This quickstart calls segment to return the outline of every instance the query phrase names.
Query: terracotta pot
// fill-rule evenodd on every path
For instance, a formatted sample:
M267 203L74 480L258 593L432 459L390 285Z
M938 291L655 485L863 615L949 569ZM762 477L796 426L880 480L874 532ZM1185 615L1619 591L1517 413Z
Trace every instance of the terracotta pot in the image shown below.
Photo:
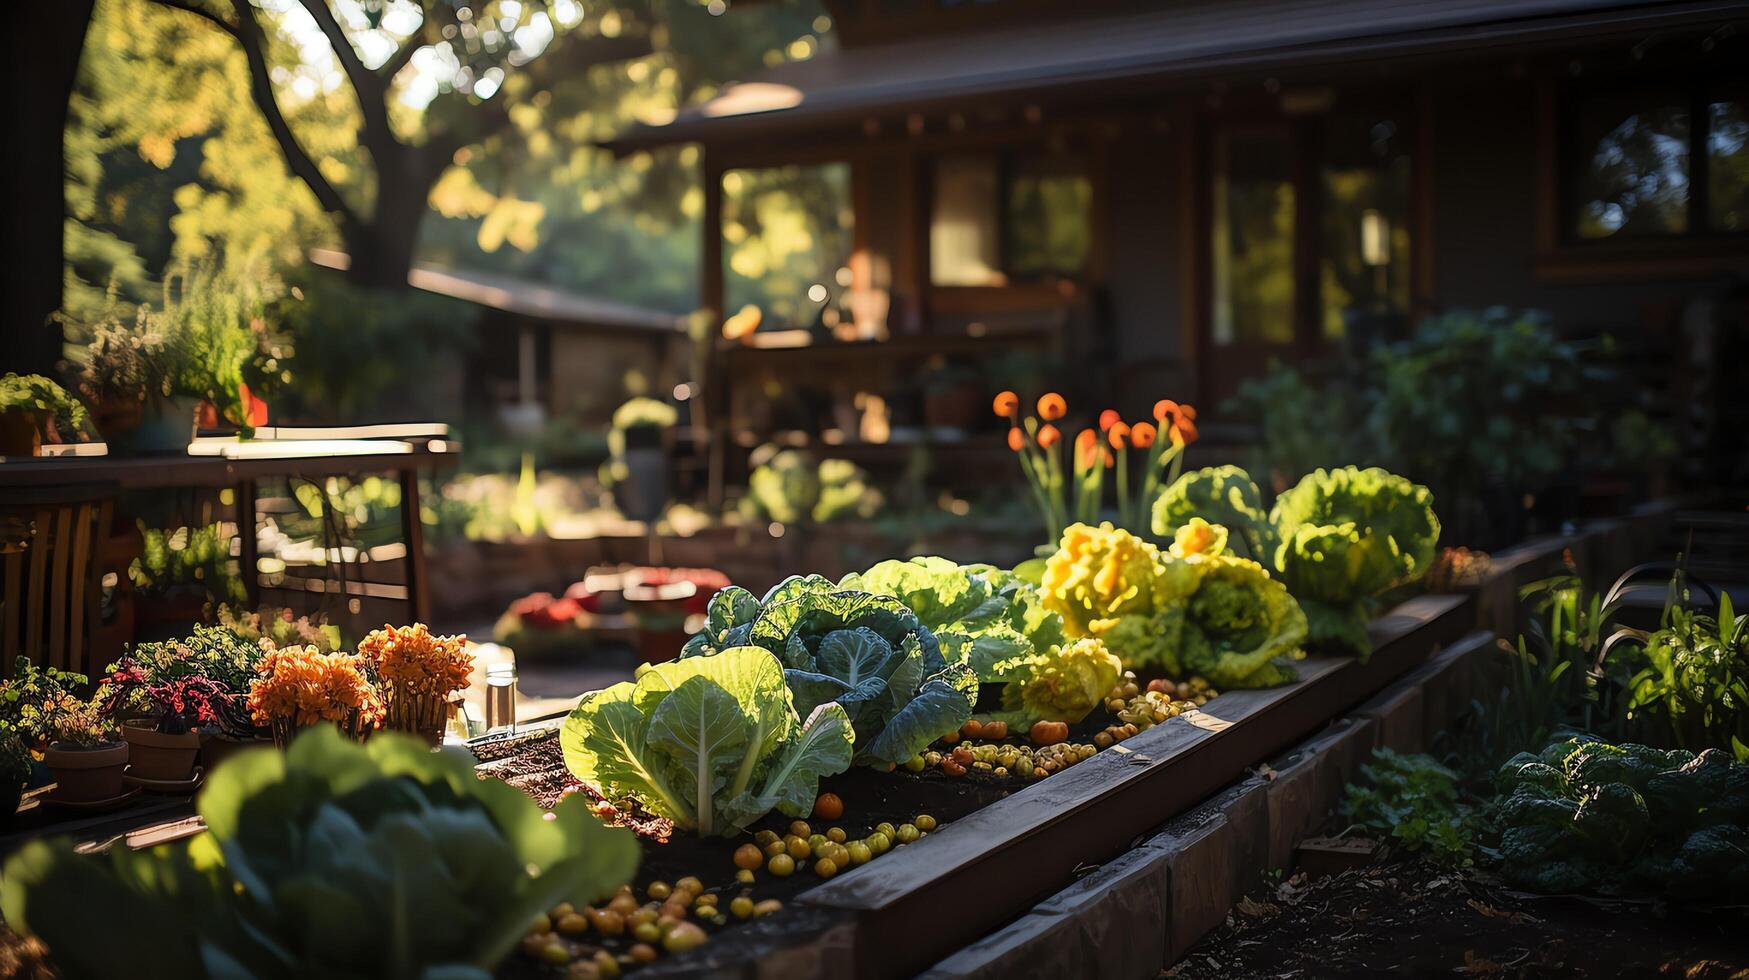
M47 412L18 408L0 410L0 456L28 457L37 455L42 443L41 429L48 416Z
M223 761L250 747L273 745L271 739L258 737L250 738L235 738L218 732L203 732L200 738L199 763L206 773L210 774Z
M155 781L179 781L191 778L195 761L201 746L199 733L192 731L176 734L156 732L151 722L123 724L122 731L129 748L130 773L137 778Z
M89 747L77 746L61 742L52 743L44 752L44 761L55 777L57 785L52 792L56 798L70 802L99 802L120 796L124 789L123 777L129 758L129 745L124 740Z

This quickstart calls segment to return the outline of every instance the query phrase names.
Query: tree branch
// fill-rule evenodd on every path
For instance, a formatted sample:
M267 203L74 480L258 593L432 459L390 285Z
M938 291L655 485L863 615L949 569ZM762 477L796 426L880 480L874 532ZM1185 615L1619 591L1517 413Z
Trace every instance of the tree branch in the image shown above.
M155 0L159 5L192 13L215 25L237 40L245 55L249 67L251 96L279 146L289 170L310 188L322 209L335 217L345 237L351 238L360 228L359 218L325 177L291 130L277 102L265 53L266 37L248 0L233 0L232 6L238 20L234 24L193 0Z
M365 129L389 134L390 127L384 98L387 86L383 79L364 66L350 40L328 5L328 0L299 0L302 7L308 11L328 41L346 76L353 87L363 115Z
M434 18L428 13L423 17L420 25L388 60L376 70L377 75L382 79L385 85L398 75L408 64L417 51L437 40L434 30Z

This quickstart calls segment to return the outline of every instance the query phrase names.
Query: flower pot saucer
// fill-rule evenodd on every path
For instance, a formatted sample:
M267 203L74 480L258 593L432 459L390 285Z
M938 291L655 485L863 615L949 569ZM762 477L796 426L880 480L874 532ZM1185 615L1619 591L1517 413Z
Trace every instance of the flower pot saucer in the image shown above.
M191 793L200 786L204 778L204 767L195 766L189 778L178 780L164 780L148 779L134 775L131 764L124 772L123 780L131 787L163 793Z
M129 786L119 795L102 800L88 801L58 798L53 790L40 797L42 804L72 811L105 811L119 807L140 794L141 790L138 786Z

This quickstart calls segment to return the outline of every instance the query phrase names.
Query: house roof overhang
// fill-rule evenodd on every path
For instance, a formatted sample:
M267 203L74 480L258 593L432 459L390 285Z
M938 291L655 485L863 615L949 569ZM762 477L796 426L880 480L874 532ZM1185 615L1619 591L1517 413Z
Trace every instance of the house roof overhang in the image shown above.
M854 126L874 115L964 107L979 100L1044 93L1094 95L1203 76L1321 66L1487 49L1507 50L1639 34L1685 24L1702 25L1749 16L1749 5L1737 0L1411 0L1201 0L1142 11L947 35L828 51L808 60L783 64L738 84L660 124L638 123L600 145L622 154L683 142L733 142Z

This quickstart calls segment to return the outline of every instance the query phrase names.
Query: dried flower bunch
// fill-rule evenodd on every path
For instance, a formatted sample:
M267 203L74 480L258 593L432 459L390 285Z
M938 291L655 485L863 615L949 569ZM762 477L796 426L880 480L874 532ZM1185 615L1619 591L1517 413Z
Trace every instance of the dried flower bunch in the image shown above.
M266 653L257 667L258 676L251 684L248 702L255 722L266 726L279 719L300 727L325 722L347 723L355 720L366 729L380 722L385 710L374 684L367 675L362 658L347 653L320 653L313 647L294 646Z
M358 653L374 664L377 674L392 691L403 696L444 695L467 687L473 664L465 636L434 636L422 622L411 626L397 627L387 626L372 632L359 643Z

